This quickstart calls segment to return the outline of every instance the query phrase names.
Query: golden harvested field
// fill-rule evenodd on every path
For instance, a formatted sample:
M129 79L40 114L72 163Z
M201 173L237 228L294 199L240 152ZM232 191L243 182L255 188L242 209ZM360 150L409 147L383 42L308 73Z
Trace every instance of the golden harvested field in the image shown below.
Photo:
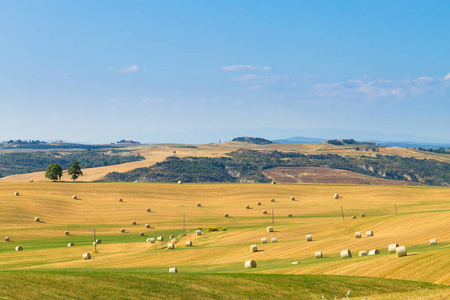
M167 273L170 267L177 267L180 273L237 273L320 274L378 277L413 280L450 285L450 193L449 188L299 184L188 184L112 183L72 183L29 182L25 183L0 183L0 268L6 270L114 270L142 272ZM387 247L393 243L407 246L407 257L397 258L395 254L388 254ZM93 228L103 243L98 245L99 254L93 253ZM358 251L380 249L380 255L358 257ZM244 269L244 262L251 259L257 262L257 269ZM350 248L353 258L340 259L339 252ZM175 250L168 250L166 242L173 233ZM163 236L165 242L152 244L145 239ZM266 233L266 227L272 225L272 209L274 209L274 232ZM88 251L94 257L90 260L82 260L81 255ZM207 226L218 226L219 232L206 232ZM201 237L194 234L198 226L204 228ZM255 243L259 251L251 254L249 247ZM314 251L322 251L324 258L314 258ZM182 235L184 213L186 221L186 236ZM438 245L429 246L430 238L437 238ZM311 233L314 240L308 243L304 237ZM359 240L353 236L359 230L363 235ZM374 237L366 237L367 230L373 230ZM17 252L13 249L20 244L24 251ZM185 247L186 240L192 241L193 247ZM334 192L342 196L338 201L333 198ZM265 236L268 240L267 245L260 242ZM2 241L5 236L11 237L9 242ZM278 241L271 244L271 237L276 237ZM346 219L341 218L341 205ZM73 242L75 247L67 247L68 242ZM34 217L39 217L42 222L35 222ZM127 233L120 233L120 228L125 228ZM224 218L224 213L228 213L231 218ZM78 200L72 199L72 195L78 195ZM150 229L144 228L147 223L151 225ZM70 232L69 236L63 235L66 230ZM14 196L14 192L19 192L21 196ZM149 206L153 212L145 212ZM360 213L365 213L367 217L360 217ZM248 204L252 209L244 208Z

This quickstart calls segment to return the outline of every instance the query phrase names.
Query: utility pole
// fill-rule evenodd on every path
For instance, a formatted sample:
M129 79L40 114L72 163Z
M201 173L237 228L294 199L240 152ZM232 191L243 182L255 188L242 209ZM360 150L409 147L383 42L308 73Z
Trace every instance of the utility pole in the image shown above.
M94 230L94 249L95 253L97 253L96 244L97 244L96 241L97 240L96 237L95 227Z
M341 211L343 220L344 220L344 215L342 205L341 207Z

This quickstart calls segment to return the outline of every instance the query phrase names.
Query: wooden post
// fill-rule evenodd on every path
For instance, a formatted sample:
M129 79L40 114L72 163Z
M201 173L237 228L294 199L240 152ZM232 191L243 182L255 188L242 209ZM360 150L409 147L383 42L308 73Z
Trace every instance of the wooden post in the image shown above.
M96 244L96 236L95 227L94 230L94 249L95 253L97 253Z
M343 220L344 220L344 215L342 205L341 207L341 211Z

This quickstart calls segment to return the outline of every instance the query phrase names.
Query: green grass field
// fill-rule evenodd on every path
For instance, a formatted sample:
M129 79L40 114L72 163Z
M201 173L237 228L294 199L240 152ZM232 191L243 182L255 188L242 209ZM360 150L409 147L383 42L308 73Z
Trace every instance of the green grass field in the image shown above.
M359 299L448 299L450 280L450 196L448 188L301 184L198 184L72 183L28 182L28 183L0 183L0 275L0 299L51 298L183 298L251 299L259 297L278 299L330 299L347 297ZM408 256L399 258L387 252L387 248L392 242L407 246ZM359 257L357 251L379 249L380 255ZM244 269L244 262L251 259L257 261L257 269ZM103 242L97 246L98 253L94 253L93 229ZM349 248L354 257L341 260L339 252ZM227 231L205 232L207 226L227 227ZM169 235L174 235L175 250L166 249ZM163 236L165 242L150 244L146 238ZM266 233L266 227L272 225L272 208L274 212L274 232ZM84 252L92 253L92 260L81 259ZM177 267L179 274L168 274L169 267ZM323 258L315 259L314 251L323 251ZM260 251L251 253L249 247L255 243ZM194 234L198 226L204 229L201 237ZM362 239L354 239L355 230L362 233ZM312 234L314 241L306 242L305 234ZM374 230L374 237L366 237L366 230ZM438 245L429 245L430 238L437 238ZM332 197L337 191L342 196L338 201ZM193 247L185 247L186 240L192 241ZM263 236L270 241L266 244L260 243ZM278 242L270 243L271 237L276 237ZM24 251L14 251L20 244ZM186 232L183 236L183 213ZM75 243L75 247L66 247L69 242ZM43 222L34 222L37 216ZM8 235L10 242L2 241ZM151 213L146 212L147 207L152 209ZM341 215L342 205L345 220ZM63 234L68 229L70 236Z

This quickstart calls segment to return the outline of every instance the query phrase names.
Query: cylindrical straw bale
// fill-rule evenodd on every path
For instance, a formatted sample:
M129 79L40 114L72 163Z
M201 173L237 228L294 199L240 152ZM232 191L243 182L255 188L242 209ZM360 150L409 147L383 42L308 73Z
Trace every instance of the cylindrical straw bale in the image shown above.
M273 232L273 230L274 230L272 226L268 226L267 228L267 232Z
M137 224L136 221L131 221L133 222L130 224L135 225Z
M177 273L177 271L178 273L177 268L169 268L169 273Z
M342 250L340 253L340 257L343 258L351 258L351 256L352 258L351 251L347 249L348 250Z
M245 262L245 268L256 268L257 266L256 261L252 260L249 260Z
M277 242L277 238L276 237L272 237L271 240L272 244L273 243Z
M360 216L361 217L365 217L365 213L361 213Z
M261 238L261 243L263 244L267 243L267 238Z
M96 244L101 244L102 242L102 240L100 239L96 239L95 243L96 241Z
M192 241L186 241L185 243L186 247L192 247Z
M290 199L291 201L295 201L295 197L292 196Z
M33 179L30 179L29 182L33 182Z
M358 218L354 215L350 218L354 219Z
M23 250L22 246L18 246L14 249L17 251L22 251Z
M228 212L227 214L226 212L224 215L225 218L228 218L229 216Z
M323 256L322 255L322 251L316 251L315 254L315 258L322 258Z
M396 248L400 246L396 243L394 244L390 244L388 247L388 252L391 253L396 253Z
M374 236L373 231L369 230L371 231L366 231L366 236Z
M70 235L69 231L65 231L64 234L68 236Z
M169 239L174 239L176 237L173 235L171 235L170 234Z
M19 192L15 192L14 194L15 196L19 196Z
M246 210L247 209L250 209L250 206L249 205L245 205Z
M153 238L147 238L147 242L154 243L155 243L155 239Z
M334 199L339 199L339 194L337 193L334 194Z
M140 231L139 236L144 236L144 234L145 233L141 232Z
M396 248L396 251L397 257L402 257L407 255L406 247L404 246L400 246Z
M89 253L84 253L82 257L84 260L88 260L91 259L91 254Z
M260 206L263 204L261 202L257 202L257 205Z
M98 244L94 241L93 244L94 245Z
M276 184L276 181L272 181L271 184Z
M292 216L292 214L288 214L288 217L291 218Z
M202 230L197 230L196 233L197 236L201 236L202 234Z
M358 256L367 256L367 251L363 250L364 251L359 251L358 254Z
M73 195L72 198L73 199L77 199L77 195Z
M147 212L151 212L151 208L147 208L146 210Z
M355 238L361 238L361 232L355 232Z
M9 243L10 239L9 237L5 237L4 239L7 243L8 241Z
M312 241L312 236L313 235L310 234L306 235L306 241Z
M375 255L380 254L379 250L377 249L372 249L374 250L370 250L368 254L368 255L372 256L370 255Z
M167 247L169 248L167 249L175 249L174 243L168 243Z
M121 233L125 233L125 229L123 228L121 228L120 231Z
M257 252L257 245L255 244L256 245L251 245L250 248L251 252Z
M178 181L178 184L182 184L182 181Z
M430 239L430 245L436 245L437 244L437 240L435 237L434 239Z
M74 245L74 243L70 243L69 242L68 247L73 247ZM94 241L94 243L95 243L95 242Z
M164 241L164 240L163 236L158 236L157 239L157 241L161 241L160 242Z
M201 203L197 203L196 205L197 207L201 207Z
M34 221L35 219L35 222L40 222L40 218L39 217L35 217Z
M267 214L267 210L263 210L263 214Z
M122 198L118 198L119 203L120 202L123 202L123 199Z
M273 198L272 197L271 202L275 202L275 199Z
M145 228L151 228L150 224L145 224Z

